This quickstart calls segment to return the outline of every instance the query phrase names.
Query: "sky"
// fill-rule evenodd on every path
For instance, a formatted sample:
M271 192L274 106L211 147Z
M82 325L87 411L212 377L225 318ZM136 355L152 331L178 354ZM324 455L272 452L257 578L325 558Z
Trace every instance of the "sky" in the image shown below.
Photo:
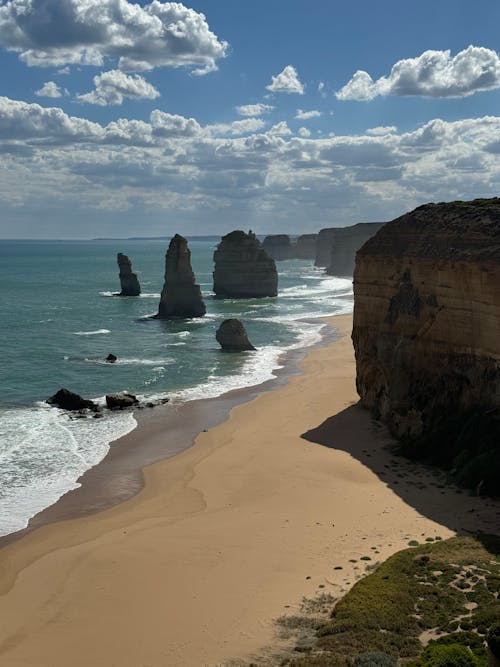
M183 3L116 0L0 0L0 238L77 239L111 237L224 234L238 227L264 233L304 233L361 222L389 220L423 203L496 196L500 193L500 4L494 0L420 0L414 3L391 0L338 2L333 0L201 0Z

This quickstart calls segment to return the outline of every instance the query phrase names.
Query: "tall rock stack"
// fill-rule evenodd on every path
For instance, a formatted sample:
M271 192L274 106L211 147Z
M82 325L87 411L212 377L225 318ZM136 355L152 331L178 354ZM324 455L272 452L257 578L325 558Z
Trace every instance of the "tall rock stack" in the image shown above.
M166 256L165 283L162 290L158 313L157 317L163 319L177 317L184 318L205 316L206 310L199 285L195 283L195 276L192 270L187 240L183 237L177 234L171 239Z
M257 298L277 295L278 276L274 260L267 253L260 242L252 232L234 231L223 237L214 254L214 291L217 296L233 298Z
M330 240L330 255L329 264L326 269L326 274L337 276L352 276L354 271L356 253L368 239L372 237L382 226L385 223L359 223L355 225L336 229Z
M408 439L423 439L451 419L458 423L464 414L464 430L457 431L463 440L472 414L500 413L500 199L424 205L386 224L358 251L354 276L354 319L352 335L356 357L357 387L362 403L387 424L394 435ZM453 439L445 436L436 447L450 447ZM499 422L496 416L496 450L498 458Z
M269 255L272 258L279 261L289 259L291 255L291 248L290 237L285 234L275 234L266 236L263 241L263 247Z
M127 255L118 252L117 257L117 261L119 268L119 277L120 279L121 291L117 296L136 296L140 295L141 291L140 285L136 274L132 272L131 262Z
M318 234L303 234L298 237L296 242L293 247L292 256L299 259L315 259L316 253L316 246Z

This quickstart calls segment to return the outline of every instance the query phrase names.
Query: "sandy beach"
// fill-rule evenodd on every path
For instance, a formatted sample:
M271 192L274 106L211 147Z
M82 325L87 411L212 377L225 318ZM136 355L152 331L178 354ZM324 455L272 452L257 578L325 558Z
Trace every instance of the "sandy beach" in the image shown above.
M392 456L383 446L391 442L384 429L356 404L355 367L350 335L351 316L330 319L342 335L339 340L313 349L301 364L302 372L274 390L261 392L254 400L232 408L229 419L199 434L193 446L169 459L152 464L144 470L144 487L132 498L101 511L40 526L0 550L0 664L12 667L145 667L219 665L230 659L260 655L276 642L274 619L297 609L301 599L327 592L337 596L348 589L363 570L359 558L369 556L374 564L415 540L479 530L499 531L499 504L445 487L436 472ZM153 418L151 427L145 422L129 436L139 447L150 438L167 437Z

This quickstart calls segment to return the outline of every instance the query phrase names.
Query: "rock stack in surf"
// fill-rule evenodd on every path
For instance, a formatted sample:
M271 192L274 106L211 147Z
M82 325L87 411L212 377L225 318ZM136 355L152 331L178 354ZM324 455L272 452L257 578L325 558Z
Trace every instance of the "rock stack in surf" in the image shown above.
M173 318L185 318L205 316L206 310L199 285L195 283L195 276L191 267L190 252L186 239L178 234L171 239L166 256L165 280L162 292L157 317L162 319Z
M121 288L121 292L117 296L139 296L141 292L140 285L136 274L132 272L131 262L127 255L118 252L117 257L117 261L119 268L119 275Z

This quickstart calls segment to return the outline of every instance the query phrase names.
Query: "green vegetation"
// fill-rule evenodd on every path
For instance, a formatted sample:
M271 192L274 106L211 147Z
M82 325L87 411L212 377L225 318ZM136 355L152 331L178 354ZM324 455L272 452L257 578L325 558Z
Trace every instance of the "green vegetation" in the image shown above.
M356 583L349 593L337 602L330 615L330 620L318 627L316 641L308 654L282 664L291 664L295 667L327 666L334 667L390 667L396 659L408 667L487 667L486 636L492 652L500 650L500 605L498 594L500 571L500 537L482 535L475 537L459 537L424 544L399 552L380 565L373 573ZM389 662L360 662L362 657L384 654ZM430 640L425 648L425 632Z
M443 467L449 470L449 481L473 490L482 495L500 496L500 449L497 444L500 439L500 409L475 409L467 412L450 410L443 413L434 423L430 431L423 436L402 441L397 447L397 451L407 457Z

